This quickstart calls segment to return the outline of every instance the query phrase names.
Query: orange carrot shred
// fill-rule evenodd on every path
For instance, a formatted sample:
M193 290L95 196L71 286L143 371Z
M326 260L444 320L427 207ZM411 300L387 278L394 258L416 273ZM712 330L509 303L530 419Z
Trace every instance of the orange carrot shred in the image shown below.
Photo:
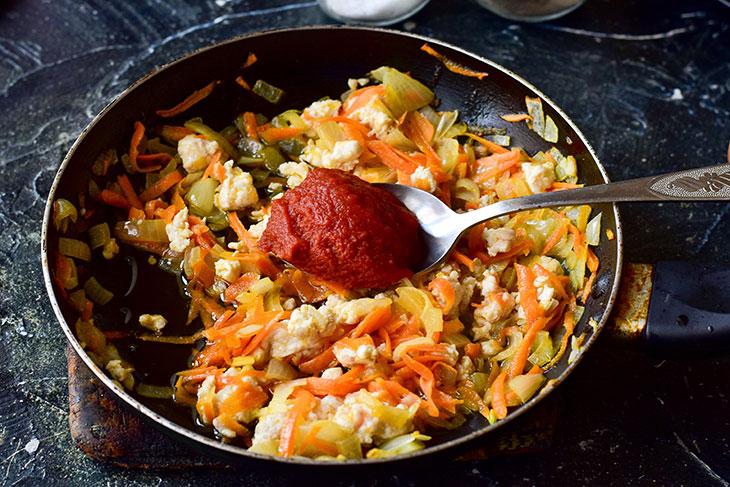
M304 130L294 127L268 127L258 131L261 138L269 144L271 144L300 135Z
M345 101L342 108L342 113L345 115L349 115L359 109L368 104L374 98L384 95L385 90L383 84L368 86L356 90L351 93Z
M488 140L471 133L465 133L465 135L471 138L486 147L490 152L495 153L505 153L510 152L508 149Z
M101 191L100 196L103 202L108 205L118 208L127 210L131 207L131 203L124 196L120 194L110 190L105 189Z
M176 184L184 178L178 171L172 171L161 178L139 195L140 199L145 202L148 202L162 195Z
M250 52L247 57L246 61L244 63L241 68L244 69L249 67L258 61L257 57L254 53Z
M532 121L532 117L530 115L526 114L508 114L506 115L500 115L500 119L501 118L506 121L511 122L518 122L526 120L528 120Z
M465 345L465 354L471 358L475 358L479 356L481 352L481 347L479 344L475 343L469 343Z
M237 84L238 84L244 88L249 91L253 91L252 90L250 86L241 76L238 76L235 80Z
M475 77L481 80L489 74L487 73L475 71L452 60L435 50L427 44L422 44L421 49L442 62L445 67L450 71L468 77Z
M259 141L258 126L254 112L246 112L243 114L243 118L247 136L255 141Z
M385 142L376 139L366 141L367 148L375 154L381 161L385 165L396 171L400 171L406 174L410 175L417 169L418 165L407 159L402 158L395 150L394 148Z
M245 228L239 219L238 215L235 211L227 212L228 219L232 229L234 230L240 241L244 243L250 250L256 250L257 246L257 242Z
M289 457L294 454L296 433L299 422L309 409L310 405L314 400L314 395L303 389L298 389L294 392L295 398L294 402L287 412L280 434L280 442L278 450L280 456Z
M449 281L443 277L439 277L429 282L428 288L432 293L435 289L443 299L445 303L442 309L444 313L449 313L455 302L455 290Z
M505 380L507 376L507 371L501 371L492 384L491 389L491 398L492 404L495 414L498 419L504 419L507 414L507 410L505 394Z
M130 166L134 172L152 172L161 169L159 165L142 168L137 164L137 157L139 154L139 146L143 139L145 134L145 127L141 122L137 121L134 124L134 131L131 139L128 153Z
M156 114L164 118L168 118L182 113L197 103L206 98L212 93L214 88L220 82L216 80L212 82L200 89L195 91L181 102L175 106L169 109L155 111Z
M546 255L567 233L567 225L560 225L550 236L546 242L542 250L541 255Z
M451 254L451 258L464 265L471 271L474 271L474 261L470 258L457 250L453 250Z

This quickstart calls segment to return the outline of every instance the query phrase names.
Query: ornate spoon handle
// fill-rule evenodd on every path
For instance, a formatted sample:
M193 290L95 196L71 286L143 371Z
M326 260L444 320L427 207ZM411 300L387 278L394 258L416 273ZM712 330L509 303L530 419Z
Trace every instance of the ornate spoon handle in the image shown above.
M730 200L730 164L720 164L666 174L574 189L537 194L498 202L481 209L459 215L460 225L468 227L489 219L518 211L556 206L612 202L663 201L669 200L692 201L714 201Z

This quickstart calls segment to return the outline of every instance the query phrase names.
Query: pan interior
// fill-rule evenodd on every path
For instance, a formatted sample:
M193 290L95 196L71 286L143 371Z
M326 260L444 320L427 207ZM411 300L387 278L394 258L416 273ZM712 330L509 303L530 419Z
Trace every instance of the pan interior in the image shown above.
M347 89L345 80L362 76L383 64L405 71L435 90L442 110L459 109L463 122L482 126L508 127L513 146L523 147L530 154L555 146L564 154L573 154L578 161L580 183L592 184L606 183L605 174L587 142L565 115L531 86L497 65L437 41L385 30L336 27L323 27L280 31L238 38L203 50L173 63L133 86L96 118L72 149L61 168L50 199L65 198L75 201L77 195L86 191L91 165L102 150L113 146L122 152L127 150L134 122L154 123L154 110L173 106L192 92L212 82L211 74L223 81L210 97L189 112L168 121L177 125L193 116L199 116L215 129L220 129L242 111L261 112L270 117L286 108L302 108L324 96L337 97ZM132 260L136 260L142 284L129 297L118 299L118 306L99 319L120 320L128 308L134 314L158 312L172 318L184 317L186 304L178 292L173 277L146 263L146 256L127 250L129 259L118 259L98 270L123 282ZM586 323L593 317L601 327L610 309L620 267L620 232L615 205L594 205L594 211L603 213L602 228L614 231L617 239L604 240L596 252L602 264L584 316L576 330L577 335L590 328ZM120 342L122 355L134 364L140 374L154 383L164 386L174 372L183 368L191 349L174 345L142 344ZM499 118L500 114L525 112L525 96L543 98L546 113L556 121L560 136L558 144L549 144L522 123L508 123ZM233 82L249 52L257 54L258 62L245 70L244 75L251 83L260 78L283 89L286 93L278 105L272 105L242 89ZM189 408L172 406L171 402L139 398L147 408L188 430L207 435L206 430L195 423ZM438 434L423 454L493 428L482 417L473 417L468 423L455 430ZM477 71L489 73L482 79L455 74L419 48L425 42L455 61ZM60 313L59 317L69 336L77 315L62 299L58 299L49 286L49 292ZM54 254L58 235L52 227L47 226L45 263ZM570 367L565 359L546 374L549 379L563 379ZM513 417L538 401L534 399L507 418ZM118 295L125 294L123 289L111 289ZM191 330L179 329L180 334L190 334ZM286 56L282 55L281 46L287 46Z

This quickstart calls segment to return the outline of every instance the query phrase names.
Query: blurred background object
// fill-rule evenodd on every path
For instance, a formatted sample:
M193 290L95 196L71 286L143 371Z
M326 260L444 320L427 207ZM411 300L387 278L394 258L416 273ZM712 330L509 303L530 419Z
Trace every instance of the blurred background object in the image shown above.
M528 22L540 22L554 19L562 16L574 10L584 3L586 0L477 0L477 3L494 13L502 17L512 20Z
M408 18L423 8L430 0L319 0L319 5L327 15L341 22L351 24L362 24L374 26L382 26L394 24Z

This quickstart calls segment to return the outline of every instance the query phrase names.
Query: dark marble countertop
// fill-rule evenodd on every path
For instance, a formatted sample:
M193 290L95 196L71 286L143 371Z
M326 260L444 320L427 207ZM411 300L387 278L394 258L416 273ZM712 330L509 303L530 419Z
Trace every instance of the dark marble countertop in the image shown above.
M0 335L0 485L103 486L282 485L301 480L250 471L193 469L185 472L128 470L91 461L75 447L69 432L65 340L48 303L42 280L39 253L40 227L46 195L63 156L88 122L115 96L149 71L196 48L248 32L283 27L332 23L312 1L288 0L136 0L132 2L85 0L7 0L0 5ZM432 0L426 8L397 28L441 39L496 61L535 84L565 110L592 143L611 177L618 180L725 161L730 139L730 8L718 1L592 0L563 19L543 24L521 24L500 19L468 0ZM551 449L537 453L470 462L456 462L385 478L339 478L331 483L346 485L397 484L486 485L688 485L727 486L730 481L730 357L664 362L601 340L556 394L560 404L557 428ZM623 206L627 261L651 263L671 259L728 262L729 203L700 204L635 204Z

